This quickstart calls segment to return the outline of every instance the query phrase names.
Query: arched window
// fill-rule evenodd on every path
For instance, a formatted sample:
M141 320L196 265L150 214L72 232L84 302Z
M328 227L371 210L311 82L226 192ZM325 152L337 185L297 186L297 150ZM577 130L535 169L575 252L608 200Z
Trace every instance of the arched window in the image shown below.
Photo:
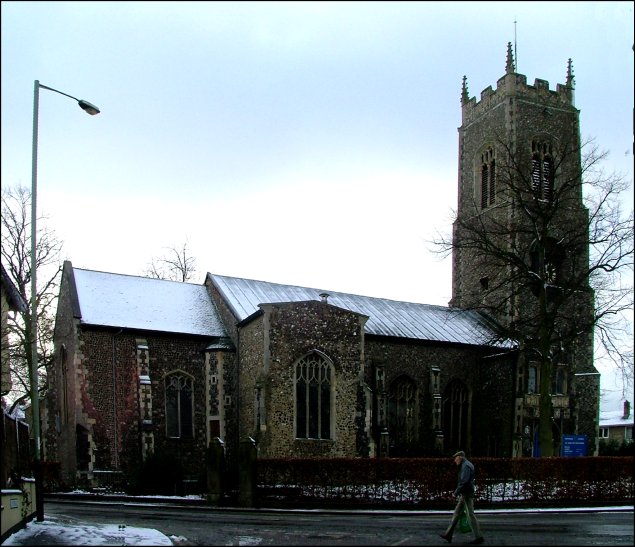
M481 197L481 208L484 209L491 206L495 203L496 193L496 165L493 148L489 147L481 156L481 179L480 183Z
M391 439L391 454L396 456L407 455L414 449L417 439L417 392L415 382L409 377L402 375L395 379L391 384L389 390L388 410L389 414L389 428Z
M180 371L176 371L165 376L165 399L166 433L167 437L176 438L193 438L193 378Z
M550 144L537 141L532 141L532 169L531 174L532 186L532 190L536 198L542 200L549 202L553 201L554 179L554 170L552 148Z
M462 381L455 379L449 383L443 394L443 431L445 439L445 449L450 450L465 449L467 444L468 416L468 389Z
M552 390L552 394L556 394L560 395L565 394L566 390L566 372L564 367L558 365L554 367L553 375Z
M533 365L528 366L527 387L527 394L538 393L538 371L537 366Z
M332 364L322 355L315 351L299 359L295 366L295 384L296 408L295 433L296 438L317 439L332 439L332 429L331 425L332 419L331 406L334 375Z

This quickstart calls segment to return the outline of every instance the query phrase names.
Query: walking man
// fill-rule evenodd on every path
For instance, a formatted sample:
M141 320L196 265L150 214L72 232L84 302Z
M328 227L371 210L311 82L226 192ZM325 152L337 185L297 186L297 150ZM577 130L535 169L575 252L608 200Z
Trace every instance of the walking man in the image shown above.
M458 481L454 494L458 499L450 524L444 534L439 536L451 544L453 534L463 510L467 512L475 539L470 542L472 544L480 544L484 542L484 538L480 530L479 524L474 512L474 465L468 460L467 460L463 451L458 451L453 456L455 464L458 466Z

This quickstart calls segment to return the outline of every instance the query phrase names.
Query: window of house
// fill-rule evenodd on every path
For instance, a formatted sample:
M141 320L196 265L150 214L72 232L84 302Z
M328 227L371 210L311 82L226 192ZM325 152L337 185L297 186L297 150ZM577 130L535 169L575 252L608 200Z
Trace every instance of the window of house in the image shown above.
M625 440L628 441L632 441L633 439L633 427L631 426L627 426L625 429Z
M296 438L325 439L331 439L331 406L333 383L333 371L331 363L323 356L316 351L300 359L295 366L296 418Z
M554 177L554 170L552 148L550 144L534 140L532 143L532 165L531 174L532 190L536 198L542 200L549 202L553 201Z
M175 372L165 376L165 395L166 417L166 436L174 438L189 438L193 437L193 381L192 377L181 372Z
M605 427L600 427L599 430L599 437L602 438L608 438L609 436L609 428Z
M493 148L489 147L481 156L481 178L480 182L481 200L481 208L484 209L491 206L495 203L496 191L495 181L496 177L496 165Z

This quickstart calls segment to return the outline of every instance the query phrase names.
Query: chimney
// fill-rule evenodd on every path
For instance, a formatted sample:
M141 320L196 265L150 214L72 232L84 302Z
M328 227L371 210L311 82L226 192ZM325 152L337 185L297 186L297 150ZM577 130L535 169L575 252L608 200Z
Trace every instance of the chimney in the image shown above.
M326 303L327 303L328 297L331 296L327 293L322 293L318 295L321 297L321 302Z
M621 419L628 419L630 416L630 402L625 400L624 402L623 409L623 418Z

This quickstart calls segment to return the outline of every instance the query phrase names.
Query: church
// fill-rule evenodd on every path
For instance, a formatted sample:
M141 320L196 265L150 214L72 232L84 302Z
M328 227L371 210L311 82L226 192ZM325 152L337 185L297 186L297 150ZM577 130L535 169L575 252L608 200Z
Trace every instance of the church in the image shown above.
M200 285L77 268L68 260L64 265L55 326L55 362L50 371L43 426L44 460L61 462L61 479L67 484L98 484L101 473L130 473L155 453L178 463L186 476L204 476L206 452L210 443L221 441L230 466L236 462L240 441L252 439L261 458L400 457L442 456L461 448L474 457L517 457L537 455L540 372L519 341L500 335L528 304L518 297L499 313L485 313L482 303L496 296L497 279L510 273L464 249L453 252L453 297L448 307L401 301L208 273ZM483 215L510 215L498 185L506 152L517 150L533 171L539 164L541 177L533 176L547 201L558 186L557 170L548 171L552 143L579 138L579 112L573 104L573 77L569 63L566 82L552 91L543 79L527 85L525 75L516 74L511 49L508 45L506 73L477 100L469 97L465 77L461 96L462 124L459 130L458 219ZM592 336L585 336L572 354L554 365L552 395L554 438L558 444L563 434L587 435L589 456L598 453L599 377L592 360ZM572 218L584 223L584 208L579 195ZM593 315L592 301L586 299L577 313ZM464 237L457 222L453 237ZM579 259L588 261L588 248Z

